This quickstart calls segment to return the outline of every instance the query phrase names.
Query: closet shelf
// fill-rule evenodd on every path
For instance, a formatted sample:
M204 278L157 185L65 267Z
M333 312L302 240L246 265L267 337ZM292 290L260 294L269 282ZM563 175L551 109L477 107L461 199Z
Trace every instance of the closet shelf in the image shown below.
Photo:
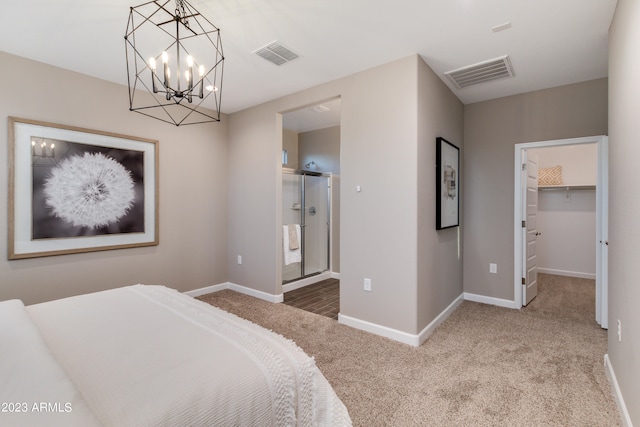
M554 185L552 186L540 186L537 188L541 191L546 191L561 190L565 191L576 190L591 190L596 189L596 185Z

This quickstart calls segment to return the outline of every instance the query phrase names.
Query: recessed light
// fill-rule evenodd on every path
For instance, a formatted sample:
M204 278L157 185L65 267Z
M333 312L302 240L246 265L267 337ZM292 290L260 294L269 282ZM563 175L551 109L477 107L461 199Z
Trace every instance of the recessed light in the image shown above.
M498 32L509 29L512 25L511 22L505 22L505 23L498 25L495 26L491 28L491 31L495 33Z

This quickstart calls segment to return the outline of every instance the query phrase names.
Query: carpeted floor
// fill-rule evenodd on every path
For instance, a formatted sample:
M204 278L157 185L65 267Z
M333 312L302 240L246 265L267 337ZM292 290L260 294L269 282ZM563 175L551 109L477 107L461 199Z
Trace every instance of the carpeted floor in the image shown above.
M300 347L315 358L318 365L348 409L355 426L620 426L619 416L603 366L603 357L607 350L606 333L595 322L594 281L540 274L539 279L539 295L529 306L519 311L465 301L434 333L422 346L416 348L342 325L331 319L281 304L273 304L228 290L198 297L207 302L243 317L294 340Z

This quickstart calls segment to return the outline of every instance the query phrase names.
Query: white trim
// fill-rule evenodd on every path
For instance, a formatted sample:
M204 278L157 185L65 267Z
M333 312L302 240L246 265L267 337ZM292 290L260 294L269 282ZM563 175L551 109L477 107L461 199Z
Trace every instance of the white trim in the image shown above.
M620 389L617 380L613 367L607 353L604 356L604 363L605 369L611 383L613 389L613 393L615 400L621 415L621 419L625 427L633 427L631 419L626 406Z
M595 143L598 147L598 163L602 162L607 150L608 139L606 135L595 136L515 144L514 157L514 290L514 303L518 308L522 307L522 282L523 261L521 256L523 247L522 218L522 185L523 181L521 173L522 153L528 149L545 147ZM608 287L606 279L601 273L606 261L602 261L602 265L597 265L596 282L596 318L602 327L606 329L607 319L603 315L607 310L608 302L606 298ZM606 169L598 166L597 175L596 196L597 202L607 198L607 173ZM606 212L598 211L596 221L596 232L597 240L606 241L606 225L602 222L606 220ZM601 245L596 245L597 253L597 262L600 261Z
M416 347L419 345L418 340L418 336L414 334L411 334L384 326L373 323L348 316L339 313L338 318L338 322L345 325L368 332L394 340L406 344Z
M464 292L464 300L502 307L514 309L519 309L523 306L521 304L517 304L515 301L502 299L480 295Z
M282 294L275 295L260 291L247 287L232 283L229 284L229 289L251 296L270 302L275 303L282 303L284 300L284 295Z
M596 241L598 242L596 254L596 301L600 300L600 303L596 305L596 320L604 329L608 329L608 245L602 243L608 241L608 225L609 211L608 194L609 182L608 178L609 174L608 157L608 137L603 137L601 142L598 145L597 164L596 208L597 227L596 230Z
M297 281L285 284L282 285L282 292L284 293L288 292L305 287L323 280L333 278L333 273L327 271L310 277L298 280Z
M569 271L553 269L545 268L538 267L537 269L539 273L554 275L562 276L579 278L595 280L596 278L596 273L589 273Z
M339 323L358 329L391 339L396 341L416 347L426 340L433 332L457 307L463 300L462 294L457 298L430 323L418 334L411 334L391 328L348 316L339 313L338 318Z
M228 289L230 284L228 281L227 283L219 284L197 289L184 292L184 294L193 297L195 297L223 290Z
M284 300L284 294L275 295L229 282L225 283L211 286L190 291L184 292L185 294L193 297L202 295L213 292L216 292L227 289L233 290L240 293L254 297L273 303L282 303Z
M422 344L435 330L436 328L446 320L464 300L464 294L460 294L453 302L432 321L418 334L418 345Z

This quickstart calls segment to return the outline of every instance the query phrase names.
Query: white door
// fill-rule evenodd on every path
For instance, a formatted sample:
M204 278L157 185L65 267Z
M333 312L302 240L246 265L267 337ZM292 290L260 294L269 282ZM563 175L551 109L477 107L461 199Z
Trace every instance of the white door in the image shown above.
M597 245L596 256L597 260L596 271L596 321L604 330L608 328L608 137L601 137L598 146L598 159L597 176L596 199L596 218L597 226L596 235Z
M539 236L536 223L538 206L538 157L532 153L525 151L523 152L525 169L524 194L523 198L526 216L523 226L523 240L525 247L523 250L524 257L523 262L523 267L522 291L523 299L522 304L527 305L537 294L537 271L536 248L537 237Z

